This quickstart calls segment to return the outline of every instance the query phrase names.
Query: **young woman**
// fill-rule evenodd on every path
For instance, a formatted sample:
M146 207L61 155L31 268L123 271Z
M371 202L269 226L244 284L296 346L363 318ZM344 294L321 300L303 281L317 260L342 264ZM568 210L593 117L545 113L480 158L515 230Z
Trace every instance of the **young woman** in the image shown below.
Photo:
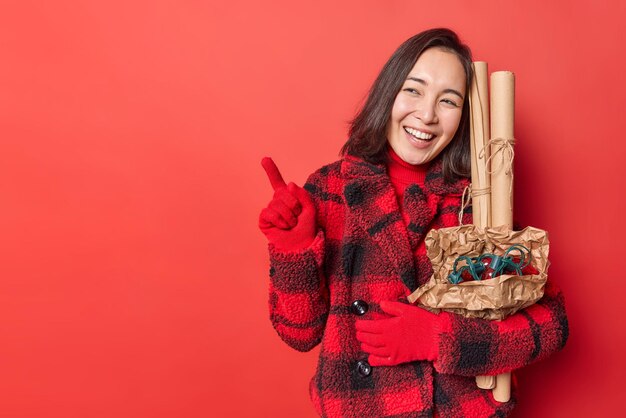
M270 158L262 161L274 189L274 197L260 215L260 227L269 240L270 262L270 319L282 340L297 350L307 351L322 342L317 371L309 386L312 400L320 416L337 417L430 416L453 417L506 416L515 405L515 390L509 403L497 403L489 391L476 388L474 375L493 375L516 369L546 357L564 346L569 331L561 293L549 283L542 299L534 305L500 322L471 319L448 313L434 314L406 302L407 296L430 279L432 269L425 250L424 237L431 228L457 226L462 194L470 173L468 94L472 72L470 51L450 29L432 29L406 40L387 62L372 87L365 104L352 123L349 138L342 150L343 158L312 173L304 187L285 183ZM471 223L471 212L465 210L463 223Z

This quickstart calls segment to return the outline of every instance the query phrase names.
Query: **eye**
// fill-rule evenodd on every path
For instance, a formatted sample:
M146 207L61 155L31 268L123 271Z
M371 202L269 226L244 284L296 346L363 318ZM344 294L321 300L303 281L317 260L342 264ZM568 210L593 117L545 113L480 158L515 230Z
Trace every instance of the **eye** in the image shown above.
M408 88L404 88L403 91L407 92L413 95L421 95L421 92L413 88L407 87Z
M450 99L443 99L442 102L452 106L455 107L459 107L459 105L454 101Z

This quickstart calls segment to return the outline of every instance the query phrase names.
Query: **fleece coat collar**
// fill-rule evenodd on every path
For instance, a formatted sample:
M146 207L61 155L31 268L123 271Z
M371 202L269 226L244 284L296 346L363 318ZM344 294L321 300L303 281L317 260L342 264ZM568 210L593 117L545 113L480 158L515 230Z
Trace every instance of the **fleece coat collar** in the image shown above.
M404 222L393 187L383 164L373 164L355 157L348 156L342 161L341 172L346 181L344 189L344 197L349 210L377 244L394 266L400 278L411 292L423 283L417 283L415 271L413 252L429 230L433 221L441 209L443 198L447 195L461 195L468 181L463 179L453 183L444 182L441 158L430 164L423 189L416 184L409 186L404 195L404 207L410 218L409 226Z

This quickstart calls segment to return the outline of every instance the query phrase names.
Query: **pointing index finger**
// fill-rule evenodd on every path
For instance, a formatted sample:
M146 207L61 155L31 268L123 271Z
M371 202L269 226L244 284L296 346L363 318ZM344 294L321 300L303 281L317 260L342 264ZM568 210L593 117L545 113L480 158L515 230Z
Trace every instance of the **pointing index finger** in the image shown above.
M276 190L287 187L279 170L276 165L270 157L266 157L262 159L261 163L266 172L273 189Z

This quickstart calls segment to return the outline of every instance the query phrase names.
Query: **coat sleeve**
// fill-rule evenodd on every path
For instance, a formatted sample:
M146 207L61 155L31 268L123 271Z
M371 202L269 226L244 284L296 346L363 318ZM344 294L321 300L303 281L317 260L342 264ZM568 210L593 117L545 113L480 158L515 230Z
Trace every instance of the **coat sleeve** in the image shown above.
M445 313L439 344L439 357L435 362L435 368L441 373L470 376L481 375L494 375L510 371L543 359L564 347L569 333L568 322L562 292L548 279L542 300L500 321L494 321L463 317L459 315Z
M290 346L299 351L309 351L320 343L324 330L329 309L329 297L323 267L325 240L322 220L324 215L322 206L315 193L311 193L312 185L318 188L322 187L322 177L316 172L309 179L305 187L309 192L316 207L318 223L318 233L312 244L306 249L296 252L280 252L273 245L269 244L270 264L269 307L270 319L279 336Z

